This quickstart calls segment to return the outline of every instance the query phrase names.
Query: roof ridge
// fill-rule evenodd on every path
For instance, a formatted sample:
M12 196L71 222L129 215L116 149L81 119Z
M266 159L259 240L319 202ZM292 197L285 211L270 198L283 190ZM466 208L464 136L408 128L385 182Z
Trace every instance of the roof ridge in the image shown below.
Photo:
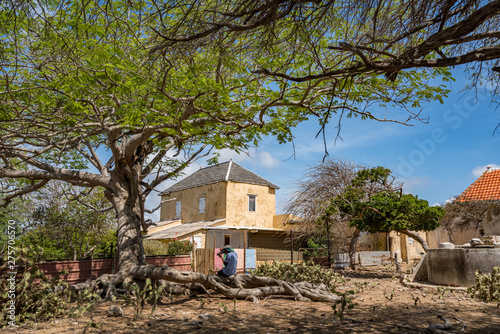
M229 162L229 164L225 178L226 183L228 181L231 170L232 162L233 164L232 158Z
M205 167L203 167L199 169L196 171L195 172L210 168L212 168L216 167L221 166L230 162L231 161L227 161L213 165L209 165ZM191 173L190 175L192 175Z

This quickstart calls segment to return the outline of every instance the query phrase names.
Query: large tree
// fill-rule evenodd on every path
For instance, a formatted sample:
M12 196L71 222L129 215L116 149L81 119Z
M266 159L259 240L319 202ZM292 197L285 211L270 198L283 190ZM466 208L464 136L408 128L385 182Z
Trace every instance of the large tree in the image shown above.
M144 219L144 201L160 183L179 174L188 164L214 149L240 150L251 144L257 144L261 135L274 134L280 142L292 140L291 127L314 115L323 127L336 115L345 115L405 123L419 115L421 101L439 99L447 93L447 89L428 80L439 77L450 81L448 66L471 62L479 63L498 58L496 21L499 2L450 1L445 7L438 1L399 3L378 1L344 2L315 1L136 1L21 0L2 2L0 9L0 160L0 178L23 179L23 186L2 188L4 203L44 186L49 180L54 179L85 187L102 187L117 216L120 271L109 284L111 288L132 273L141 274L136 267L145 265L141 231L148 227ZM399 106L408 111L391 116L381 109L368 109L373 105Z
M146 229L144 200L162 182L177 175L190 163L214 149L226 148L239 150L259 139L261 134L275 133L281 141L291 137L288 129L305 116L297 111L296 105L280 96L273 97L275 92L266 81L248 77L246 65L250 56L239 56L208 50L175 50L158 55L149 55L150 28L158 17L157 10L146 2L126 3L115 1L44 1L37 3L29 1L3 2L0 8L0 69L2 85L0 92L0 178L21 181L5 183L1 190L3 205L7 205L16 198L46 186L49 180L58 180L82 187L102 188L117 216L118 261L119 273L114 276L101 278L109 297L113 295L115 286L133 277L142 277L146 268L141 231ZM244 298L252 292L259 296L280 292L272 287L266 292L248 291L234 292L226 286L216 285L220 291ZM172 26L179 20L175 4L170 10L168 17ZM296 288L286 287L283 291L302 299ZM247 41L240 39L232 43L243 43L238 49L243 50ZM334 296L326 290L326 299ZM214 285L205 277L205 284ZM199 277L181 279L194 281ZM165 270L165 277L173 274ZM247 284L259 285L255 280Z

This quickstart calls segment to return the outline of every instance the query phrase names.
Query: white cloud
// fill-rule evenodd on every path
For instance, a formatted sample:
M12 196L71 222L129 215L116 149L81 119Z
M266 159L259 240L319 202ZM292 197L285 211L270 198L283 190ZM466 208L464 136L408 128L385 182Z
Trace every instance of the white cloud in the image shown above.
M247 163L253 166L258 166L271 169L281 164L281 161L266 151L260 151L256 148L251 148L247 151L239 153L226 149L219 151L220 155L219 162L225 162L231 159L237 163Z
M431 181L429 177L412 177L414 178L410 178L403 180L403 188L405 193L412 193L417 192L417 189L421 189L426 188L430 185Z
M332 152L335 151L337 155L341 151L363 148L367 146L373 146L390 138L396 137L405 133L400 129L395 127L385 126L376 126L372 124L363 131L355 132L341 132L340 137L342 138L336 138L336 132L329 132L326 143L328 151ZM299 139L295 141L297 154L305 158L309 158L325 152L325 143L321 137L305 142L300 140L300 135L298 134Z
M254 148L252 148L248 150L250 151L245 152L237 153L235 151L228 149L224 149L219 151L220 154L219 161L221 163L231 160L236 161L234 162L240 163L247 162L252 160L252 152L256 152Z
M256 157L259 162L261 166L268 168L272 168L276 167L280 165L281 161L275 158L269 153L265 151L261 152L258 152Z
M500 165L494 164L490 164L483 166L479 166L473 169L472 172L473 176L476 178L480 177L486 170L489 165L493 170L498 169L500 169Z

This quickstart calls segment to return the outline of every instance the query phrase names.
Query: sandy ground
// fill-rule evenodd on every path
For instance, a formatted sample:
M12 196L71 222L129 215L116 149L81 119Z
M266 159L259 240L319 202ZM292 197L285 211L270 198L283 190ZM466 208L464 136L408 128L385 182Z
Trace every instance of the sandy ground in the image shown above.
M27 325L20 328L4 331L14 333L44 333L48 334L83 333L425 333L428 325L444 323L436 317L440 314L454 323L453 332L462 328L462 323L467 324L464 333L500 333L500 309L496 304L479 302L470 298L464 290L426 286L411 287L403 285L398 277L384 268L371 268L370 270L344 272L349 279L344 285L338 287L338 291L357 290L354 309L345 311L343 323L334 313L331 303L311 302L296 302L288 297L273 297L262 300L257 304L245 301L235 301L220 295L212 295L162 297L156 310L152 313L149 304L145 308L142 319L133 319L134 308L123 301L113 302L101 302L90 312L78 319L55 319L49 322ZM105 314L112 304L123 307L124 315L119 317L109 317Z

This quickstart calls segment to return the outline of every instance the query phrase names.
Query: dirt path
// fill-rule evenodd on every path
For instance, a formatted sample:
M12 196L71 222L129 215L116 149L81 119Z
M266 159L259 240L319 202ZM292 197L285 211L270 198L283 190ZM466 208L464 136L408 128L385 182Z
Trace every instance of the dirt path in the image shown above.
M151 316L151 308L146 306L143 319L133 320L133 307L122 302L102 302L90 313L78 319L60 319L7 331L15 333L38 333L42 334L89 333L385 333L425 333L425 329L431 324L443 323L436 316L441 315L453 322L455 332L463 326L453 316L467 324L464 333L500 334L500 308L495 304L487 304L471 299L464 290L453 290L449 288L407 287L400 283L398 278L382 269L368 271L347 272L349 279L338 291L357 290L354 308L345 312L345 319L342 324L333 311L332 304L315 302L296 302L289 298L274 297L262 300L259 304L243 301L234 301L219 295L189 297L185 296L163 297L155 312ZM125 315L119 317L107 317L106 312L112 304L122 306Z

